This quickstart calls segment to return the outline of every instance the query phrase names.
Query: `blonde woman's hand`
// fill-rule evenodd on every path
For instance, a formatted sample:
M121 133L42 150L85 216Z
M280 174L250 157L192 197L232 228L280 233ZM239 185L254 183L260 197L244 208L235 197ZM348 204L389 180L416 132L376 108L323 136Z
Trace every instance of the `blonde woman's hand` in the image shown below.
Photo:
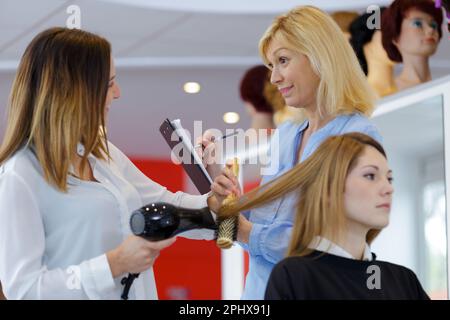
M206 130L203 135L196 139L196 146L195 150L201 159L204 166L209 174L213 179L219 175L221 171L221 151L216 148L216 144L214 143L215 137L212 130Z
M241 213L239 216L238 230L237 235L237 241L248 244L249 242L250 235L252 228L253 224L244 216Z
M241 188L236 176L233 173L231 169L231 165L232 164L228 163L222 170L220 175L215 178L213 183L211 187L212 192L212 196L208 200L208 204L211 210L217 213L222 205L223 201L231 194L233 194L237 197L241 197Z

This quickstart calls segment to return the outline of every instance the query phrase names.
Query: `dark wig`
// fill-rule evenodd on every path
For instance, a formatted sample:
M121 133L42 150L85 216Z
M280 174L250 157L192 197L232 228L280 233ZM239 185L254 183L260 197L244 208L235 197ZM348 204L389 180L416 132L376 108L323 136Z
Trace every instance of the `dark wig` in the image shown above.
M266 83L270 81L269 78L270 77L269 70L265 65L261 65L250 68L244 75L241 81L240 88L240 93L242 101L248 102L254 106L257 112L273 113L273 109L271 105L267 100L264 95L264 88Z
M434 2L430 0L395 0L388 9L383 12L381 21L382 37L382 43L390 59L396 62L402 62L402 57L397 47L393 42L399 38L401 31L401 27L403 20L409 10L414 9L418 10L430 15L437 23L439 27L438 29L439 39L442 37L442 28L441 28L443 21L442 9L436 8Z
M369 29L367 25L367 21L374 13L365 13L356 18L350 25L349 31L351 35L350 42L354 50L362 69L367 76L368 70L367 61L364 52L364 46L371 41L376 29ZM381 14L386 9L385 7L381 8Z

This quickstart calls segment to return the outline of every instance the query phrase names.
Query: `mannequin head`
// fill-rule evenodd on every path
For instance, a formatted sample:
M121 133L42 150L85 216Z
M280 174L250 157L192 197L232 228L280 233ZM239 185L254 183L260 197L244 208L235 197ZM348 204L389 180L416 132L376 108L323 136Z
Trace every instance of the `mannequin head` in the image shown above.
M375 60L385 65L392 66L395 64L388 56L382 45L382 36L380 30L370 29L367 26L367 21L373 14L365 13L356 18L350 25L350 31L351 35L350 42L359 60L361 67L366 75L368 75L368 65L370 62ZM381 14L385 9L386 8L381 8Z
M436 8L434 2L430 0L395 0L387 10L383 13L381 22L382 32L382 43L390 59L396 62L403 62L403 56L408 55L428 57L435 53L439 42L442 36L442 31L441 27L443 20L441 9Z
M347 39L350 39L351 35L350 25L358 16L358 12L346 11L337 11L333 13L332 12L331 16L335 22L336 22Z
M436 6L436 7L440 8L444 8L446 17L447 17L447 28L450 33L450 0L435 0Z
M263 65L259 65L251 68L247 70L242 79L240 85L240 94L241 98L244 102L252 107L253 112L260 112L267 113L271 114L273 112L270 105L266 99L263 94L265 83L268 82L269 76L267 67Z
M252 127L256 129L268 129L275 128L272 119L274 110L270 100L264 95L265 88L269 85L273 86L270 82L270 77L268 68L263 65L258 65L247 70L242 79L240 85L240 95L245 104L247 110L252 119Z

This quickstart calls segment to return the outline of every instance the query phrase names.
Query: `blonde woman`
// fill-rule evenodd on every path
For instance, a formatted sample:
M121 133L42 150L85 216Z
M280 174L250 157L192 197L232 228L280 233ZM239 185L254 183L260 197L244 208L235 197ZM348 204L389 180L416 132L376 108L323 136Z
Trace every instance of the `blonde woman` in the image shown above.
M174 239L154 243L130 235L129 220L131 212L150 202L163 201L186 207L197 208L209 205L215 211L224 195L191 196L181 192L173 193L149 179L135 167L129 159L106 138L105 123L112 101L121 97L108 41L96 35L76 29L52 28L37 35L28 46L22 58L11 90L7 128L0 152L0 279L7 299L120 299L122 290L121 278L128 273L142 273L130 290L130 299L156 299L157 295L152 266L160 250L172 244ZM212 239L215 235L201 232L189 236Z
M369 246L382 229L388 225L393 192L392 179L392 172L389 168L385 152L380 144L370 137L360 133L349 133L327 138L309 158L278 178L245 195L237 202L222 209L221 217L226 217L267 204L290 193L294 193L298 200L295 210L295 222L286 258L277 264L271 274L265 295L265 299L429 299L412 270L386 262L376 260Z
M271 82L276 85L285 99L286 105L301 109L307 120L299 124L288 122L279 127L279 140L272 138L271 144L279 144L279 167L277 173L262 178L262 184L274 179L308 158L327 137L355 131L365 133L381 142L381 138L376 128L368 119L373 109L374 94L367 81L355 55L350 45L335 22L326 14L317 8L303 5L277 17L262 37L259 45L260 53L265 63L271 71ZM249 271L247 275L243 299L263 299L267 282L273 266L285 256L292 231L295 208L295 197L286 195L266 205L240 215L237 239L249 253ZM229 170L225 168L222 175L216 177L212 189L219 192L235 183ZM205 135L203 143L207 148L211 144Z

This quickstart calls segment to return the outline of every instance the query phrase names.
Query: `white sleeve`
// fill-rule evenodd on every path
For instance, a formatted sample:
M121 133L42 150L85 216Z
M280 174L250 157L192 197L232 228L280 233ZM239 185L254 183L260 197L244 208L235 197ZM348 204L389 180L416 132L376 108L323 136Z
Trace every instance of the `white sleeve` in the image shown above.
M117 148L113 144L109 143L109 146L113 159L119 167L127 181L133 185L139 193L144 205L154 202L166 202L181 207L194 209L208 207L207 200L210 194L200 195L192 195L179 191L174 193L168 190L164 187L150 179L135 166L130 159ZM214 239L214 231L206 229L200 229L187 232L180 235L191 239L200 239L209 240ZM212 215L215 219L215 214Z
M46 242L44 226L38 204L30 188L22 177L12 171L0 175L0 278L5 296L9 299L100 299L111 292L116 287L105 254L67 268L59 268L50 270L43 264Z

